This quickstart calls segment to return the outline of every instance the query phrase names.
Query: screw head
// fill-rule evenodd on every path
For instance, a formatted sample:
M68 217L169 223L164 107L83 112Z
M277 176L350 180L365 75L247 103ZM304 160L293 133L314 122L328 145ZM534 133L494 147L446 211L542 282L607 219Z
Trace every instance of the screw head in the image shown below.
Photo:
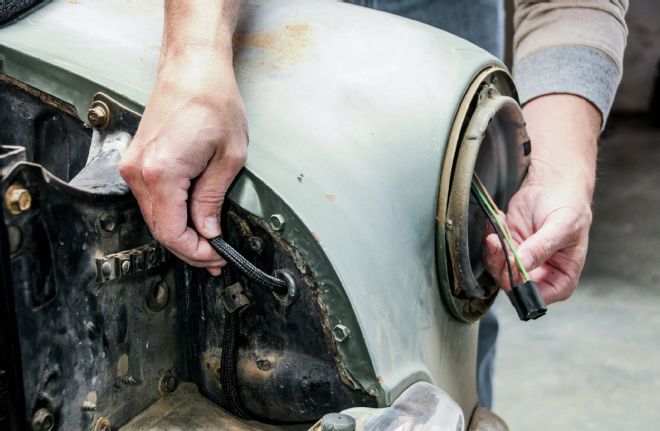
M5 202L6 206L10 213L16 215L26 211L30 209L32 200L30 193L26 189L21 186L17 185L13 185L8 188L5 197Z
M54 428L55 421L53 416L47 408L41 408L36 411L33 416L32 423L32 429L35 431L50 431Z
M272 214L270 218L270 225L273 230L278 231L282 230L284 228L285 222L285 221L284 217L280 214Z
M110 123L111 115L109 107L104 102L95 100L88 111L88 119L91 125L98 128L104 128Z
M263 247L263 242L260 237L255 236L253 236L248 239L248 243L252 251L256 252L258 253L262 251Z

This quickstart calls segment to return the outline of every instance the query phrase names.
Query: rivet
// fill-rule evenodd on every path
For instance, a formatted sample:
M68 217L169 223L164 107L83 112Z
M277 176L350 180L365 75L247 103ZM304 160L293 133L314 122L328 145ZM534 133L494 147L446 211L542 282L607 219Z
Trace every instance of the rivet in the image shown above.
M284 217L280 214L272 214L270 218L270 225L273 230L278 231L282 230L284 228L285 222L285 221Z
M16 215L26 211L30 209L32 200L30 193L24 188L18 185L11 185L7 191L5 197L5 202L6 206L10 213Z
M333 333L334 339L338 342L342 342L346 340L349 336L350 334L350 329L346 326L342 324L336 324L333 329Z
M105 128L109 124L111 119L111 115L109 107L104 102L100 101L94 101L88 111L88 119L91 125L100 129Z
M453 220L449 219L447 219L445 227L446 227L446 230L450 230L450 232L453 228Z
M50 411L45 408L41 408L36 411L33 416L32 421L32 429L35 431L49 431L53 429L55 422L54 418Z

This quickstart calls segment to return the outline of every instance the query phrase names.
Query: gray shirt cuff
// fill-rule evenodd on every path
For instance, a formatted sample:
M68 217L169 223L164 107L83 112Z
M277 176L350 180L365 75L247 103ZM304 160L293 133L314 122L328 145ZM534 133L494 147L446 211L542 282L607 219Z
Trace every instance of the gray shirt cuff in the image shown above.
M520 99L521 105L541 95L565 93L581 96L595 105L602 115L602 125L604 126L612 105L621 74L615 62L601 50L584 46L560 46L546 49L527 56L515 65L513 72Z

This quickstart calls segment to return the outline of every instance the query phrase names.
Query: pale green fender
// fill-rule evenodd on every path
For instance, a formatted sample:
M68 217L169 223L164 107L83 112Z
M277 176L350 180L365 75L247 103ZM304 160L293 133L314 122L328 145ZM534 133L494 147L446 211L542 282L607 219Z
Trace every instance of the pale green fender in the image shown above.
M470 119L465 94L478 75L489 68L504 68L496 58L466 41L431 27L384 13L332 1L296 2L246 2L238 28L235 68L249 118L250 142L247 172L242 175L229 197L245 208L267 220L275 213L284 215L283 236L305 254L322 282L330 322L339 333L335 337L347 374L385 406L415 381L428 381L448 392L469 416L476 404L475 371L477 325L454 317L451 300L443 301L442 289L451 289L445 272L444 219L437 228L439 186L444 157L454 158L455 147L446 153L452 127ZM83 119L93 94L101 90L139 111L146 103L155 78L162 25L162 7L159 2L109 1L54 2L0 32L1 72L73 104Z

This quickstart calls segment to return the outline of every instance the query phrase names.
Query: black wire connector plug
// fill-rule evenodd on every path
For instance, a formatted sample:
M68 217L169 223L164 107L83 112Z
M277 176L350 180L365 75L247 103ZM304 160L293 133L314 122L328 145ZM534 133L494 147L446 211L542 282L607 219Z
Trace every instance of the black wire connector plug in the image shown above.
M514 286L507 294L513 306L516 310L520 319L521 320L526 321L536 319L546 314L547 309L544 301L540 294L537 284L533 281L529 280L521 284Z

